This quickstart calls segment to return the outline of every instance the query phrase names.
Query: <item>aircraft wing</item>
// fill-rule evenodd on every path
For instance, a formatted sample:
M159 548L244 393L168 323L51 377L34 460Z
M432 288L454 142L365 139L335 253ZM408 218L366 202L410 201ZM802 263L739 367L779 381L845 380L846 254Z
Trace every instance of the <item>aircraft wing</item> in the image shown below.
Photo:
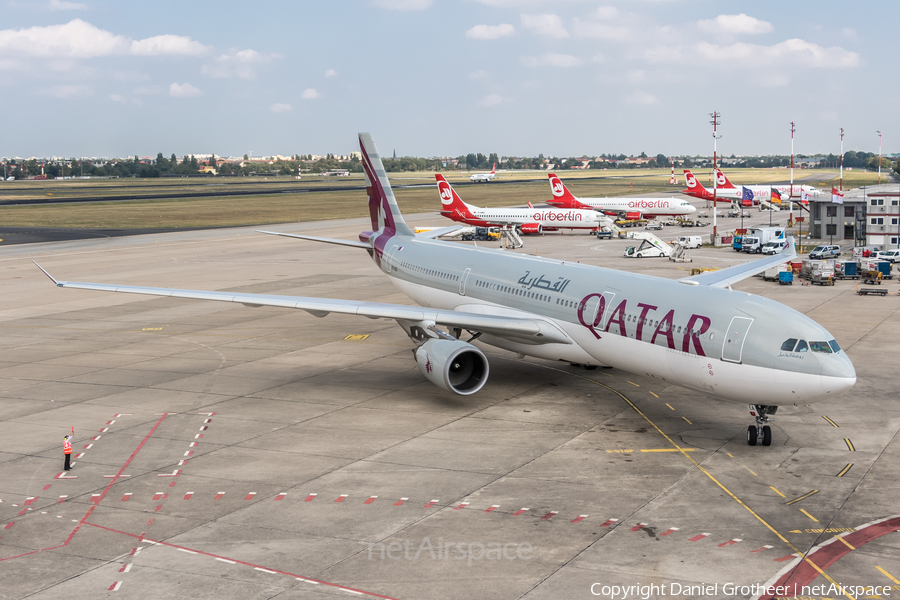
M330 313L351 314L375 318L386 318L416 323L422 322L485 333L532 344L560 343L571 344L571 339L548 321L535 318L505 317L404 305L336 299L213 291L192 290L61 281L57 280L35 262L38 267L59 287L108 292L116 292L239 303L252 307L271 306L304 310L317 317L323 317Z
M780 253L746 263L719 270L706 272L690 277L679 279L679 282L691 285L700 285L724 288L778 265L793 259L797 256L795 246L794 237L788 238L789 246Z

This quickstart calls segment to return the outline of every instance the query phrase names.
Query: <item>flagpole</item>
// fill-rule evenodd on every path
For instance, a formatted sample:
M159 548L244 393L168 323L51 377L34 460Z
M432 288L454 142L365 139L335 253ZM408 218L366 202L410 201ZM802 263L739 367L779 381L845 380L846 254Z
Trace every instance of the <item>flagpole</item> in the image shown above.
M841 141L840 148L840 181L839 188L842 192L843 189L842 184L843 162L843 146L844 130L842 126L840 129L840 137Z
M795 125L793 121L791 123L791 165L790 178L789 207L789 226L793 226L793 215L792 211L793 207L793 192L794 170L794 139Z
M877 131L879 139L879 148L878 171L878 185L880 185L881 177L881 168L882 146L882 131Z

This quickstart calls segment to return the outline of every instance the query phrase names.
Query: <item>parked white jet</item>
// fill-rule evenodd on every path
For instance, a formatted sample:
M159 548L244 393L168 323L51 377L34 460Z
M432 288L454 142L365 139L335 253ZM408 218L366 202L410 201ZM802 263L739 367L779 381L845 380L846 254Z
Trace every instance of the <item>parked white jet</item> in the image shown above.
M279 233L286 236L365 249L388 277L420 306L320 298L177 289L54 281L57 287L209 300L300 309L320 317L332 312L395 319L417 347L414 357L423 376L442 389L462 395L474 394L484 386L489 376L489 361L472 341L476 340L525 355L588 365L608 365L713 395L718 399L749 404L757 423L748 428L748 444L771 444L771 428L765 424L780 404L803 404L835 397L855 385L856 375L850 360L827 330L801 313L769 299L730 289L732 284L796 255L792 245L783 254L675 281L605 268L435 240L440 230L416 236L402 218L371 135L360 134L372 228L353 241ZM472 336L461 340L463 329Z
M550 172L549 179L553 198L546 203L562 208L587 208L609 214L621 215L631 219L638 219L647 216L651 217L670 216L685 216L696 212L696 208L685 200L672 197L666 198L635 198L631 197L613 198L577 198L569 191L556 174Z
M793 184L793 187L789 184L763 185L748 185L737 187L731 183L721 170L716 169L717 187L721 190L736 190L741 191L741 187L752 191L755 200L765 199L769 199L773 188L777 190L783 199L787 199L789 196L795 198L801 198L804 191L808 197L817 197L821 196L821 191L812 186L807 185Z
M474 226L515 226L522 232L528 234L565 229L595 229L599 228L598 215L594 210L547 208L534 208L529 202L529 208L481 208L464 202L441 174L435 174L442 205L441 214L452 220Z
M492 167L492 171L489 173L474 174L469 178L473 182L488 182L495 178L496 174L496 163L494 163Z

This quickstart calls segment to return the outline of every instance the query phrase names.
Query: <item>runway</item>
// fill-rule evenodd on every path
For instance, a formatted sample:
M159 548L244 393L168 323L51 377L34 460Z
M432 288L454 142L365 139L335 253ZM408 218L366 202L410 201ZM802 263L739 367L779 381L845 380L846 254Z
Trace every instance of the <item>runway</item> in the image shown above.
M890 586L881 596L900 593L899 414L896 398L900 298L896 282L884 282L892 294L883 298L859 297L851 280L828 287L781 286L754 278L735 287L793 306L828 328L856 364L857 387L835 401L779 409L771 447L747 447L745 427L753 421L745 408L617 369L587 370L480 346L491 361L491 379L481 392L465 399L440 391L422 378L409 351L414 347L394 321L205 302L57 289L31 262L32 258L61 280L298 295L408 303L363 251L254 233L252 227L5 246L0 263L0 598L81 598L115 592L115 597L264 598L542 599L611 597L614 586L638 599L640 586L667 586L653 598L748 598L749 585ZM684 276L683 266L725 266L748 258L726 249L698 248L690 265L620 256L628 242L567 233L527 237L524 252L672 278ZM269 226L278 230L354 240L366 220ZM75 467L62 473L62 437L75 427ZM414 215L410 225L438 225L430 215ZM668 239L686 232L679 228L659 236ZM848 597L821 592L807 597Z

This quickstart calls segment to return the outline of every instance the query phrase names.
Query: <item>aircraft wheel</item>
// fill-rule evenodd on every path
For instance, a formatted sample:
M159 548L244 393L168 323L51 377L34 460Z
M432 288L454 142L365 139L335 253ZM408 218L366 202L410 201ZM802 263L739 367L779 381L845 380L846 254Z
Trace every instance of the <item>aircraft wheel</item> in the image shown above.
M757 445L757 427L752 425L748 426L747 437L748 445L753 446Z
M583 366L579 363L569 362L570 366L574 367L578 367Z
M763 439L762 444L765 446L770 446L772 441L772 432L770 426L763 426Z
M584 365L584 368L587 370L595 370L597 369L597 365Z

